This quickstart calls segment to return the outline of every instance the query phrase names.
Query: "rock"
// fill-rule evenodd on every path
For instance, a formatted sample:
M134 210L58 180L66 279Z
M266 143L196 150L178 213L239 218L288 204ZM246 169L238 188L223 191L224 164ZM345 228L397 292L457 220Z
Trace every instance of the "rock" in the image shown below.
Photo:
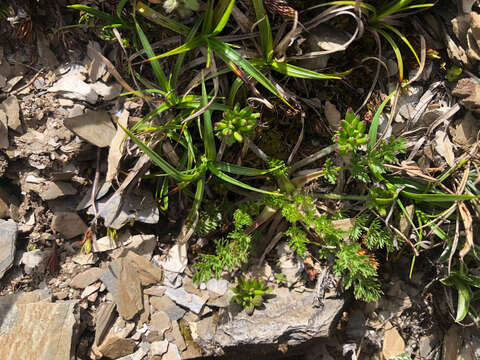
M39 266L44 260L46 253L39 249L36 249L36 250L24 252L20 261L21 264L24 264L24 270L26 274L31 274L37 266Z
M120 95L122 88L123 87L119 84L115 83L111 85L107 85L102 82L98 81L92 84L91 83L91 88L106 101L112 100L116 98Z
M398 112L405 120L408 120L413 112L419 100L423 93L423 87L411 85L407 90L407 94L399 96L397 104Z
M388 320L385 325L385 331L382 350L382 353L385 359L390 359L390 358L403 353L405 350L405 342L396 329Z
M137 273L140 281L143 286L147 286L152 284L159 283L163 277L163 273L162 269L149 261L144 257L137 254L130 250L124 250L124 255L126 260L129 261L136 266Z
M471 78L461 78L457 83L451 94L461 98L461 103L468 109L475 112L480 113L480 84Z
M301 269L300 263L296 260L295 255L291 249L286 242L282 242L277 245L277 252L279 259L279 265L281 272L285 275L286 285L289 287L291 287L300 281L301 281L301 277L299 273Z
M150 299L150 303L154 306L155 309L164 311L169 316L170 320L175 321L181 319L185 314L185 310L176 305L169 297L165 296L158 297L153 295ZM164 291L166 289L161 289Z
M67 240L75 237L79 235L83 235L87 229L86 225L78 214L73 212L59 212L54 215L52 221L52 228L56 231L60 232Z
M8 132L7 117L4 111L0 109L0 149L6 149L9 147Z
M135 267L127 258L120 258L110 263L108 270L104 272L100 278L101 280L106 286L117 306L118 313L126 320L131 320L139 311L143 310L143 297L141 291L141 283Z
M176 345L171 343L170 343L168 347L168 349L167 353L162 356L162 360L181 360L181 357L178 349Z
M348 315L348 322L345 329L345 334L347 339L354 342L359 341L364 337L366 329L366 320L363 312L359 311L355 311Z
M22 125L20 119L20 108L19 103L16 97L12 95L7 98L0 106L0 109L3 109L7 117L7 123L9 128L19 133L23 133Z
M449 330L445 333L442 346L442 360L458 360L457 356L462 344L461 328L456 325L452 325Z
M81 253L77 254L76 255L72 257L72 261L80 265L94 265L97 261L98 260L97 256L93 253L92 252L88 254Z
M343 307L344 299L325 299L323 310L312 306L314 294L310 292L299 293L290 291L286 288L275 288L272 293L264 303L264 308L255 309L253 315L249 316L235 303L228 308L220 311L217 326L212 316L199 321L192 330L193 339L208 355L219 352L221 348L241 345L278 344L280 340L289 345L295 345L316 338L329 337L334 321Z
M94 82L101 78L106 70L106 65L97 54L96 50L101 53L100 45L98 43L93 41L89 41L87 48L87 55L90 60L88 71L89 76L90 80Z
M107 337L103 343L98 347L99 352L105 357L109 359L117 359L121 357L129 355L133 353L136 345L134 340L130 339L119 338L117 337L113 336L111 337Z
M179 245L175 244L169 251L166 260L162 261L162 265L163 269L172 272L181 273L185 268L188 262L187 253L187 248L186 244Z
M97 267L92 267L76 275L71 281L69 285L74 288L79 289L83 289L89 285L92 284L100 279L101 275L106 271Z
M434 349L438 347L440 343L439 339L434 335L430 335L428 336L424 336L420 339L419 344L419 352L420 358L428 358Z
M324 112L326 118L331 129L334 130L338 129L342 116L341 114L333 104L327 100L325 103L325 107Z
M154 235L145 235L141 234L139 235L134 235L129 238L128 244L125 248L134 252L135 253L144 257L149 261L152 257L153 252L157 244L157 237Z
M311 43L315 42L315 47L319 49L331 51L337 51L343 48L344 44L347 43L351 36L343 31L339 30L332 26L324 24L320 24L322 25L317 26L313 32L309 34L309 39L306 40Z
M146 323L147 323L150 317L150 313L149 296L144 293L143 298L144 309L140 312L139 318L137 324L137 328L141 327L142 326Z
M115 134L116 130L113 124L112 125L110 114L104 110L100 110L96 111L88 111L84 114L75 117L64 119L64 125L77 135L90 143L101 148L109 146Z
M153 286L150 288L148 288L144 290L144 293L151 296L157 297L161 297L163 296L165 292L165 288L158 286ZM167 298L170 302L172 301Z
M453 139L456 144L463 146L468 146L473 145L476 141L476 135L480 129L480 121L475 118L471 112L468 112L457 124L455 128L454 135Z
M64 97L75 100L86 101L94 105L97 101L98 95L91 85L83 81L86 78L77 72L72 68L68 73L63 76L51 87L47 91L61 94Z
M108 157L108 167L106 177L106 182L111 182L117 175L118 171L118 167L123 153L125 133L123 129L119 126L117 126L116 133L110 144L109 152ZM125 128L129 127L128 126L129 111L125 110L124 109L118 117L118 123Z
M10 220L8 221L0 219L0 279L4 276L5 272L11 267L14 260L15 248L15 244L17 237L18 225L14 222Z
M48 181L43 181L40 183L26 183L26 186L28 189L38 193L42 200L47 201L57 199L57 198L76 194L77 191L70 183L57 181L58 182Z
M167 340L163 340L161 341L156 341L152 343L151 342L150 350L152 355L156 355L160 356L166 353L168 349L169 345L169 343Z
M11 297L6 301L0 302L0 347L0 351L3 359L65 360L74 356L74 337L77 320L74 311L76 302L70 301L58 301L54 303L46 302L38 302L38 293L30 295L28 293L18 297Z
M168 316L168 314L163 311L158 311L154 313L151 316L150 324L152 325L153 329L157 331L162 337L164 333L164 332L169 329L171 328L171 322Z
M141 344L139 349L135 352L133 354L127 355L116 360L140 360L144 359L145 355L149 354L148 353L148 347L146 346L141 346L144 344Z
M81 295L81 299L83 299L89 297L98 291L100 287L100 283L96 283L88 286L84 289Z
M115 309L115 303L101 303L97 309L95 313L95 336L94 345L99 345L103 340L113 322L115 315L114 311Z
M212 292L217 295L221 296L225 294L228 289L228 283L229 282L224 279L220 279L218 280L214 278L211 278L207 283L207 290Z
M113 238L109 236L105 236L96 240L97 241L93 241L92 245L92 251L95 252L102 252L109 251L115 249L117 249L123 242L122 240L128 239L129 233L125 232L123 232L119 235L118 239ZM124 235L127 234L126 236Z
M165 295L167 296L176 303L181 306L187 308L198 315L201 311L207 299L203 299L197 295L188 293L182 288L173 289L173 288L166 287Z
M72 100L68 99L64 99L60 98L59 100L58 98L59 105L65 107L71 107L75 104L74 103Z
M142 190L141 194L134 194L132 191L127 194L123 194L123 203L120 196L112 195L112 200L109 204L110 197L109 199L102 199L97 202L97 206L99 214L104 220L105 225L114 229L120 229L130 221L133 220L150 224L156 224L159 219L159 211L155 200L150 191ZM93 209L90 207L87 213L93 216Z
M92 196L93 185L89 187L88 188L85 194L77 206L76 210L79 211L91 206L91 202ZM111 187L111 183L109 182L100 182L98 186L97 193L95 199L97 200L105 196Z
M172 324L172 333L174 340L175 345L176 345L179 350L179 351L183 351L187 348L184 337L183 336L180 330L180 328L177 321L173 321Z

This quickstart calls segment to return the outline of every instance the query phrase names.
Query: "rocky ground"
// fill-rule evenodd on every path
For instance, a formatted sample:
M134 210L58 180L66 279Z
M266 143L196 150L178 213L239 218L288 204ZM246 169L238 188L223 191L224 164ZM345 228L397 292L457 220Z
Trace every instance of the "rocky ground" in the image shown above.
M385 295L376 303L358 303L337 287L339 279L326 273L326 293L320 302L315 301L317 290L305 282L295 257L283 242L275 250L288 286L275 285L272 269L268 263L251 270L252 274L270 281L273 289L263 307L250 316L238 305L230 303L233 285L228 277L194 285L186 245L175 244L175 232L180 225L171 223L159 210L151 191L138 180L148 170L149 162L132 143L124 140L124 132L116 124L128 126L144 115L143 100L119 96L123 89L100 56L104 49L100 43L92 40L75 43L50 40L38 30L33 39L16 46L11 40L0 43L0 219L0 309L0 357L9 360L24 359L41 360L86 359L159 360L209 358L221 356L226 359L296 359L315 360L342 359L480 359L480 335L476 327L453 324L452 306L433 283L438 277L428 260L421 260L413 277L409 278L409 259L404 258L385 269L382 282ZM428 128L446 114L463 114L455 124L436 132L431 152L424 155L434 163L439 159L454 163L454 149L473 146L479 129L480 85L474 71L478 70L480 15L474 13L469 18L466 14L453 18L445 38L437 44L472 72L471 76L458 81L450 92L427 73L400 98L398 123L402 123L418 105L440 91L447 95L424 108L419 121ZM323 114L330 123L335 121L338 112L329 101ZM112 51L103 55L113 60L117 53ZM89 240L93 240L91 249L84 249ZM67 45L70 52L60 54Z

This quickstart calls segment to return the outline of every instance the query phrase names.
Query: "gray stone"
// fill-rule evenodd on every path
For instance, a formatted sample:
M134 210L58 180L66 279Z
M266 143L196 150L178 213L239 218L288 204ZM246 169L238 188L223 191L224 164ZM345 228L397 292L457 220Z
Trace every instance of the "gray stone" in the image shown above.
M8 221L0 219L0 279L4 276L5 272L11 267L14 260L15 248L15 243L17 238L18 226L16 223L10 220Z
M94 345L99 345L103 340L114 320L115 316L114 310L116 305L113 303L101 303L97 309L95 315L95 336Z
M229 282L224 279L220 279L218 280L214 278L211 278L207 283L207 290L221 296L225 294L228 289L228 283Z
M150 350L152 355L156 355L160 356L166 353L168 349L169 343L167 340L164 340L160 341L156 341L151 343L151 345Z
M64 125L73 132L80 137L94 145L102 148L109 146L115 134L116 130L113 124L112 125L110 114L104 110L100 110L96 111L88 111L84 114L75 117L64 119Z
M100 283L96 283L88 286L84 289L81 295L81 299L88 298L86 297L90 298L90 296L94 294L98 291L100 287ZM96 300L96 297L95 298Z
M58 301L54 303L46 302L35 302L39 294L29 296L25 294L20 297L9 297L10 303L3 302L0 306L0 348L1 358L8 359L63 360L72 358L74 354L74 342L75 326L77 321L74 310L76 302L70 301Z
M185 341L185 340L180 330L180 328L177 321L173 321L172 324L172 333L174 340L174 342L177 346L180 351L184 351L187 347Z
M164 333L164 332L169 329L171 328L171 322L168 316L168 314L163 311L157 311L151 315L151 319L150 323L154 330L156 330L162 337Z
M78 274L72 279L70 283L70 287L76 288L79 289L83 289L89 285L92 284L100 279L101 275L106 271L97 267L92 267Z
M139 235L135 235L130 237L128 245L125 248L132 251L137 254L142 256L149 260L151 259L154 250L157 244L157 239L155 235L145 235L141 234Z
M143 297L141 291L141 283L135 267L126 258L120 258L110 263L108 267L108 271L105 271L100 278L101 280L106 286L117 306L118 313L126 320L131 320L139 311L143 310Z
M206 301L206 300L194 294L187 293L184 288L179 288L175 289L167 287L165 287L166 291L165 290L165 295L167 296L176 303L184 307L197 314L200 313Z
M0 106L5 112L7 116L7 123L9 128L19 133L23 132L22 125L20 119L20 107L18 101L16 97L12 95L7 98Z
M171 247L166 258L163 262L162 260L162 265L163 269L172 272L177 273L181 273L185 268L188 262L187 253L187 249L186 244L180 245L177 244Z
M127 194L123 194L123 200L120 195L112 195L112 197L108 199L102 199L96 203L99 216L103 218L106 226L116 229L120 229L130 221L133 220L150 224L156 224L159 219L159 211L155 200L150 191L144 190L139 194L135 194L131 192ZM93 216L93 210L90 206L87 213Z
M217 353L221 348L246 344L252 345L259 344L277 344L281 342L290 345L295 345L314 338L328 337L334 320L342 309L344 303L344 299L325 299L323 309L312 306L314 294L310 292L299 293L290 291L286 288L276 288L264 303L264 308L255 309L254 315L248 316L239 305L233 304L225 310L221 310L216 327L213 317L209 317L196 324L196 331L191 331L195 336L194 341L208 354Z
M422 359L424 358L428 358L428 357L432 352L432 351L440 345L440 339L434 334L431 335L422 337L419 342L419 354Z
M98 99L98 95L94 89L92 88L91 84L88 84L84 81L85 77L81 76L71 71L65 75L52 86L47 91L62 94L63 97L75 100L86 101L91 104L95 104Z
M9 146L8 134L7 117L4 111L0 109L0 149L7 149Z
M70 183L58 181L57 182L49 181L45 181L44 183L38 184L30 185L31 189L32 190L38 193L41 198L45 201L52 200L62 197L70 195L76 195L77 191Z
M66 239L70 239L75 237L79 235L83 235L87 229L86 225L78 214L73 212L59 212L54 215L52 221L52 228L57 231L61 233Z
M85 194L82 199L77 206L76 210L79 211L85 209L91 205L91 204L93 185L87 189L87 190ZM96 197L96 201L106 195L109 190L111 186L111 182L104 182L104 183L98 186Z
M180 352L175 344L170 343L168 347L168 349L167 353L162 356L162 360L181 360Z
M165 311L168 315L171 321L182 319L185 313L185 310L175 304L169 297L165 296L157 297L159 296L153 296L150 298L150 302L154 307L155 309ZM166 291L163 288L162 291Z
M20 264L24 264L24 270L26 274L31 274L34 270L37 267L42 263L45 257L46 253L40 249L36 249L36 250L24 252L20 260Z

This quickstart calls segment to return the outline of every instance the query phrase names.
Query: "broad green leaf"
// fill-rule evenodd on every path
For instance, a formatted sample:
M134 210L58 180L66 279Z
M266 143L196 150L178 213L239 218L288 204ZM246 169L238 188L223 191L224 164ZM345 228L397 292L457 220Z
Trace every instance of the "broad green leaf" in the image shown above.
M458 292L457 307L457 312L455 321L457 322L461 322L466 316L468 312L470 300L470 296L468 287L462 282L459 280L455 280L455 288L456 286Z
M403 59L400 50L398 46L391 36L383 30L379 28L375 28L374 31L378 32L381 35L388 41L391 46L393 50L397 60L397 64L399 75L399 81L402 82L403 80Z
M248 190L265 194L269 195L280 196L282 195L276 192L272 192L256 188L242 182L231 177L220 171L215 168L214 164L209 162L208 165L209 170L216 176L222 180L227 182L231 184Z
M334 75L329 75L320 73L310 70L299 67L289 64L273 60L270 65L272 69L282 74L297 78L312 79L324 80L325 79L341 79L341 77Z
M122 19L122 12L124 7L129 0L120 0L116 8L116 14L119 19Z
M161 67L159 62L156 60L151 60L150 63L152 67L154 74L162 88L163 91L168 92L170 91L170 85ZM151 58L155 56L155 54L145 34L138 23L139 22L135 22L136 29L143 47L147 56Z
M215 27L213 31L213 35L216 35L220 33L224 28L228 22L235 2L235 0L221 0L218 5L215 13L218 14L222 14Z
M381 114L383 110L386 105L395 94L397 90L395 90L387 96L382 102L376 112L372 120L372 122L370 126L368 135L369 137L369 141L367 147L368 151L372 150L375 145L377 141L377 135L379 123L379 119Z

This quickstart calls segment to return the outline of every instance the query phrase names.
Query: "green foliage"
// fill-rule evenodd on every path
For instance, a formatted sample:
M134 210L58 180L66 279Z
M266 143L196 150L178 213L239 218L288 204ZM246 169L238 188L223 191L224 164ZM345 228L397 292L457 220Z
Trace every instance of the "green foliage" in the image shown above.
M261 306L264 300L264 296L265 296L271 292L271 290L264 281L258 278L240 278L238 281L238 285L232 290L236 294L230 300L231 303L235 302L242 306L248 315L252 315L254 311L255 307Z
M222 217L222 213L218 211L212 206L207 206L206 210L200 212L199 217L197 225L195 229L195 233L199 236L204 236L219 228L221 226L223 218Z
M447 81L452 82L457 81L461 75L463 71L464 70L460 67L455 65L452 65L447 71L446 77Z
M347 243L342 245L336 255L336 262L333 268L334 274L338 276L343 275L343 282L345 290L354 287L354 298L369 302L377 300L382 294L377 278L377 272L368 255L364 254L362 251L361 245L357 243Z
M337 179L340 169L340 167L334 166L334 164L330 157L325 162L323 169L323 173L324 171L323 177L331 184L336 184Z
M286 285L286 281L285 274L281 273L274 273L274 277L276 282L279 286L284 286Z
M362 145L367 144L369 140L366 134L366 124L363 120L362 122L359 117L355 115L352 109L349 109L346 114L345 119L340 124L339 128L334 135L333 139L337 143L340 154L344 154L352 152L359 148Z
M255 215L254 206L247 204L236 210L233 215L234 221L234 230L228 235L227 239L223 239L215 240L215 254L200 254L200 261L194 265L197 271L193 277L194 282L208 281L213 275L218 279L223 271L226 270L230 272L247 262L251 246L252 237L243 230L251 224L252 220L251 215Z
M240 108L239 104L236 104L232 110L229 110L223 113L223 119L219 122L215 123L215 127L216 135L227 143L227 145L232 145L235 141L242 142L244 137L252 134L257 124L257 120L261 115L258 113L253 113L252 109L248 106L241 109Z

